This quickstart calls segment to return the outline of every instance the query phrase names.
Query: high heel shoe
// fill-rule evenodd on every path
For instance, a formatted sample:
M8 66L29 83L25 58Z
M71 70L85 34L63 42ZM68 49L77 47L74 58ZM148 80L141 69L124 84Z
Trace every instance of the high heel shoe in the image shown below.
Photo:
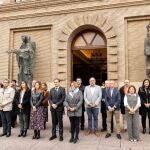
M146 128L143 129L143 134L147 133L146 132Z
M37 135L36 139L40 139L40 130L37 130Z
M27 130L24 131L22 136L25 137L26 137L27 133Z
M32 139L36 139L37 137L37 130L34 130L34 134L32 138Z
M19 137L23 136L23 131L20 131L20 134L17 136Z

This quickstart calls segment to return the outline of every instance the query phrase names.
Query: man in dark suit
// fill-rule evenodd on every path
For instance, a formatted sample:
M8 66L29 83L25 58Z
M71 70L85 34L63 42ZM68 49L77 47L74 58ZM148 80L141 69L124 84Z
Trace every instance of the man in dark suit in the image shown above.
M64 88L60 86L60 80L58 79L54 79L54 83L55 87L50 90L50 94L49 98L50 106L52 121L52 135L49 140L53 140L53 139L57 138L56 133L56 126L58 122L59 128L59 140L62 141L63 141L63 112L64 110L63 103L65 99L65 90Z
M84 117L85 108L84 99L82 105L82 110L81 123L81 130L84 130L85 116ZM82 93L84 97L84 90L85 88L82 84L82 79L78 77L76 80L76 81L78 85L79 90L82 92Z
M116 135L118 139L121 139L120 130L120 103L121 99L120 97L120 93L118 89L113 86L115 86L115 82L114 81L110 81L109 88L110 89L106 91L105 100L105 102L107 110L107 133L105 137L106 138L107 138L111 136L111 122L112 114L114 114L116 122L117 135Z
M101 132L107 131L107 121L106 123L107 117L107 111L105 101L105 95L107 90L109 90L109 82L111 81L107 80L106 79L104 87L102 87L102 94L101 107L102 121L102 127ZM113 115L112 113L111 127L111 132L113 132Z
M102 132L107 131L107 123L106 122L107 114L105 100L105 96L106 92L109 88L109 82L107 79L105 82L105 86L106 87L102 88L102 94L101 107L102 121L102 129L101 130Z

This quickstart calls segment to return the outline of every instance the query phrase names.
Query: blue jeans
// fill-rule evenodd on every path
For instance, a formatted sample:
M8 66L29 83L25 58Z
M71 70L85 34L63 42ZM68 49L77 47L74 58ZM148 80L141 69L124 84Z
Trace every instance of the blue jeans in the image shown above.
M91 130L92 130L92 124L94 118L94 131L97 131L98 129L98 120L99 108L87 108L88 122L88 129Z

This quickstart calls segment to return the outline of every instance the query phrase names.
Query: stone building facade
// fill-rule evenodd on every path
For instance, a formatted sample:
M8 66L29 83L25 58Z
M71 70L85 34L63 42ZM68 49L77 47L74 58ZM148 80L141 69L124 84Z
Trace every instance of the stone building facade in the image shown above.
M146 76L146 65L144 51L144 39L146 36L146 27L150 21L150 1L144 0L75 0L25 0L21 2L16 2L12 0L5 0L2 5L0 5L0 58L0 82L5 78L16 79L18 71L17 63L14 54L8 54L6 51L19 48L21 44L20 36L26 34L31 36L32 41L36 42L37 46L34 79L42 81L51 81L57 77L61 79L63 85L67 86L75 77L81 75L83 79L86 74L87 78L90 71L86 72L90 67L95 68L93 64L100 64L102 69L97 70L97 75L94 73L96 76L100 76L98 80L101 82L106 78L115 80L120 84L126 79L128 79L135 84L141 83ZM95 36L92 41L88 43L85 39L89 40L94 34ZM92 43L95 39L95 45L93 47ZM74 65L78 67L74 71ZM77 73L79 66L80 74ZM81 39L84 33L85 38ZM96 65L95 69L100 68ZM98 73L102 71L103 75ZM87 45L87 46L83 44L84 41ZM82 74L82 69L85 75ZM74 76L75 72L78 75ZM82 56L85 57L83 61ZM95 52L99 50L100 52Z

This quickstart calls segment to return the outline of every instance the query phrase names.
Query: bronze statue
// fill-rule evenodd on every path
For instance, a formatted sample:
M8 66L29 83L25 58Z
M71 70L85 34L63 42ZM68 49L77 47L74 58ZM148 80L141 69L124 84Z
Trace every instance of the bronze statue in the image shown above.
M146 74L148 79L150 79L150 24L148 25L147 25L146 29L147 27L147 37L145 39L144 45L146 60Z
M26 35L22 35L24 36L21 36L21 38L23 42L18 50L12 50L7 52L10 53L15 53L16 55L16 59L18 64L19 70L18 77L18 81L19 85L20 85L22 81L26 81L28 85L29 88L31 88L32 80L33 80L34 66L35 52L36 46L35 42L31 42L30 36Z

